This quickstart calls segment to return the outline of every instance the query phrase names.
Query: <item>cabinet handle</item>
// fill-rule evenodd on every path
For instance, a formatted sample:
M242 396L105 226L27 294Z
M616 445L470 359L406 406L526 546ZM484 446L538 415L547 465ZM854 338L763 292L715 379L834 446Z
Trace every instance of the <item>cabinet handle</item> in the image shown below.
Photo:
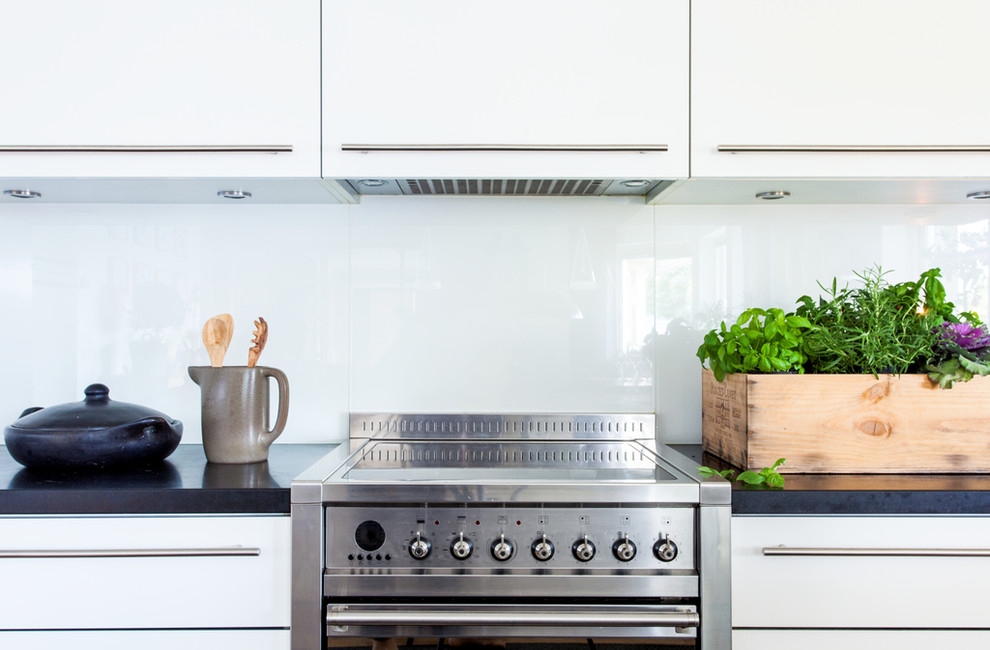
M895 153L912 152L926 153L937 152L951 153L966 152L985 153L990 151L990 145L717 145L717 151L731 153L788 153L793 152L850 153L865 152L870 153L881 152L879 153L891 152Z
M84 153L88 152L107 153L290 153L294 150L292 145L0 145L0 153Z
M0 550L0 559L51 558L113 558L136 557L192 557L259 556L262 549L255 547L236 547L156 549L99 549L13 550Z
M668 151L668 145L663 144L645 145L607 145L591 144L581 145L527 144L341 144L341 151L366 153L377 152L664 152Z
M781 545L776 547L766 547L762 549L763 556L806 556L810 557L829 556L858 556L903 557L990 557L990 549L944 548L836 548L814 547L789 547Z

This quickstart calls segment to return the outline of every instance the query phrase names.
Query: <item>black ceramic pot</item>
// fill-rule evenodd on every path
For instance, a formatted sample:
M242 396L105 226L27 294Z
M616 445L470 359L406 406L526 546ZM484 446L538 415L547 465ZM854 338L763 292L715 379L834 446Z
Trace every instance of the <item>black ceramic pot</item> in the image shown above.
M30 408L4 430L4 438L8 451L17 462L34 469L95 469L127 467L161 462L177 448L182 434L182 423L154 410L138 405L110 400L107 385L93 384L85 388L85 400L46 408Z

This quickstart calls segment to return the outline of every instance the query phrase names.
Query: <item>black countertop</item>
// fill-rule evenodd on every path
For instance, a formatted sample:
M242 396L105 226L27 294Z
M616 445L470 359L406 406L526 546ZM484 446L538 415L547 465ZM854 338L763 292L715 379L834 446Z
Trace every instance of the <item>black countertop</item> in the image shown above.
M783 474L785 481L783 489L754 488L740 482L733 482L732 515L974 515L990 513L990 474ZM709 454L702 452L701 445L675 445L675 449L703 465L722 470L732 466Z
M332 450L335 444L275 444L270 449L268 462L243 465L220 465L207 462L201 445L181 444L166 460L153 467L101 473L71 472L41 472L27 469L16 462L4 448L0 449L0 514L145 514L218 513L265 513L288 514L290 510L290 485L293 478Z
M157 467L110 473L39 473L20 466L4 449L0 451L0 514L117 514L254 513L289 514L291 480L335 448L336 444L276 444L271 447L268 462L245 465L220 465L207 463L201 445L184 444ZM990 513L990 475L834 475L786 474L784 489L748 489L739 482L733 483L732 508L733 515L812 515L831 514L854 515L969 515ZM703 452L700 445L674 445L674 449L692 458L695 462L721 469L728 466Z

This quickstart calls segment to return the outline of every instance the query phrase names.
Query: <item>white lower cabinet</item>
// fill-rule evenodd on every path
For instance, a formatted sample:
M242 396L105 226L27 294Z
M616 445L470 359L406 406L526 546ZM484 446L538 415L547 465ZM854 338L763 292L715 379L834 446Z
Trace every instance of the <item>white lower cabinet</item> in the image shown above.
M990 648L990 631L972 630L734 630L732 636L732 650L760 650L794 648L805 650L929 650L933 648Z
M0 631L0 648L15 650L104 650L217 650L229 649L246 650L289 649L289 630L120 630L114 631L36 631L27 632Z
M222 647L288 649L290 614L290 525L288 516L229 516L0 516L0 602L0 647L17 649L65 647L67 637L76 648L173 647Z
M934 516L847 516L793 517L737 516L732 519L732 617L734 650L763 647L770 641L783 648L799 642L805 650L830 647L857 648L895 647L903 649L929 647L933 644L974 642L979 647L990 647L990 609L987 605L985 586L990 583L990 518Z

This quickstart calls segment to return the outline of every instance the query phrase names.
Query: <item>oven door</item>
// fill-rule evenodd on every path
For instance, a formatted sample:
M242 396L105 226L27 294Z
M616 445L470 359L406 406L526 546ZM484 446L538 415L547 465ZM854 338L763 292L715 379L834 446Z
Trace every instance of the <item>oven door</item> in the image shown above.
M441 637L506 638L510 637L601 638L696 638L700 617L694 604L672 604L547 602L543 600L528 602L515 600L511 603L494 603L489 601L448 603L434 602L329 602L326 608L327 637Z

